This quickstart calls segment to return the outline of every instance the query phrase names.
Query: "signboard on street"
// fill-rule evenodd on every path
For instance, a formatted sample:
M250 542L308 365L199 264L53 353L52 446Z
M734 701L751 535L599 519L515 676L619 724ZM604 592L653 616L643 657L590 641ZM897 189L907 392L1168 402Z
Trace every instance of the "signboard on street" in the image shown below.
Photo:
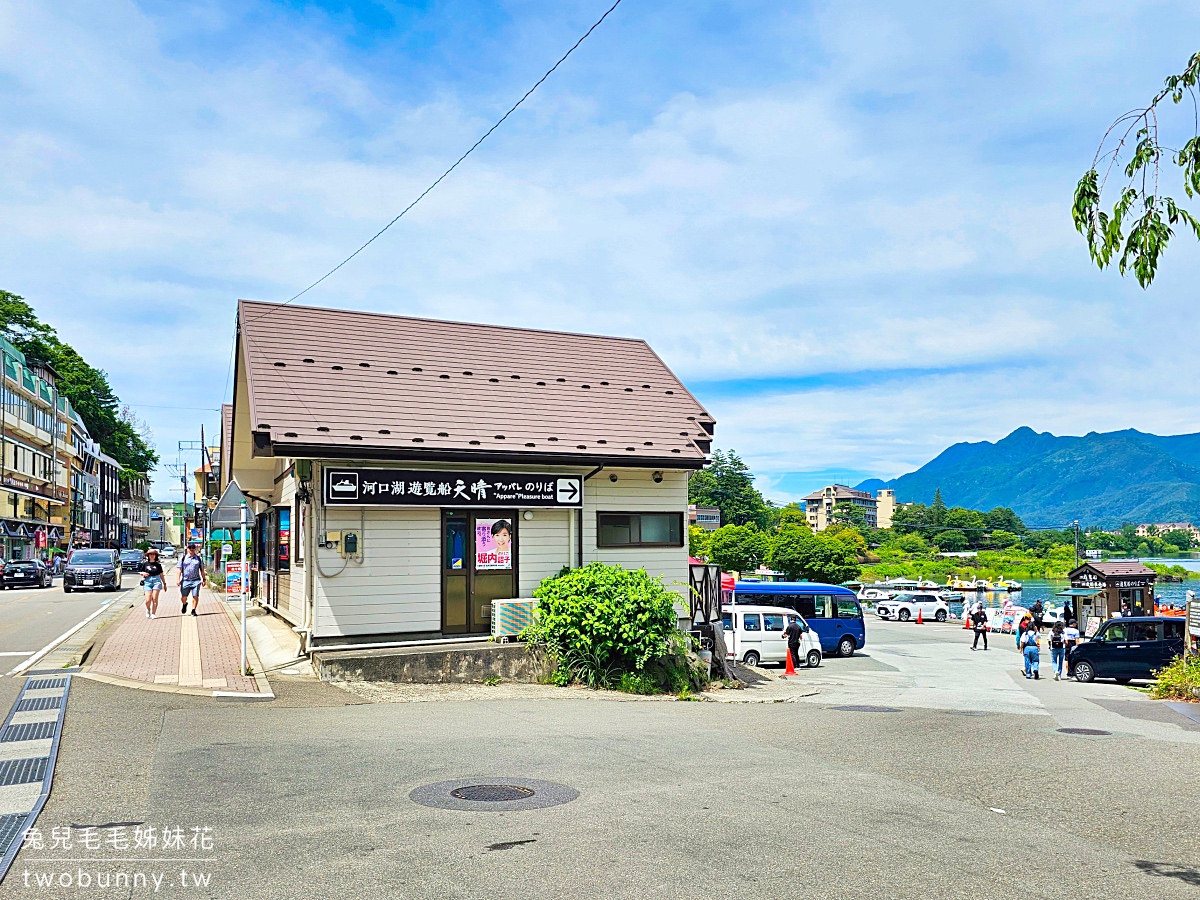
M226 594L237 594L241 592L242 574L242 563L239 561L229 561L225 563ZM246 568L250 568L249 562Z
M489 472L382 469L330 469L324 472L324 504L334 506L520 507L581 508L583 495L582 476L571 475Z

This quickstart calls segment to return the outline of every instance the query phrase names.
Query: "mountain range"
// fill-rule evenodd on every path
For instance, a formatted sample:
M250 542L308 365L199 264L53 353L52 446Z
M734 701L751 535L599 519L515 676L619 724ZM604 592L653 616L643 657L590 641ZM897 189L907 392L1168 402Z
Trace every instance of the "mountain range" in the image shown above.
M888 481L870 479L858 485L861 490L895 489L898 502L932 502L935 490L940 489L946 505L985 510L998 506L1011 507L1028 525L1064 527L1077 519L1081 525L1117 526L1124 522L1200 522L1200 434L1162 436L1131 430L1063 437L1022 426L997 442L966 442L952 445L920 469Z

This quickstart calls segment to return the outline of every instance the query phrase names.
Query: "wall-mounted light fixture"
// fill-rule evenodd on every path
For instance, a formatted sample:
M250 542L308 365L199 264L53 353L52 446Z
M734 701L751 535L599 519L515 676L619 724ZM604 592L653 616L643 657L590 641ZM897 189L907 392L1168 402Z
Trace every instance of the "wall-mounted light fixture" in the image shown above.
M659 471L652 472L652 480L656 483L661 483L664 477L663 472Z
M526 521L532 521L534 517L534 514L532 510L526 510L522 512L522 519Z
M609 476L609 480L614 483L618 481L618 475L615 473L611 473Z

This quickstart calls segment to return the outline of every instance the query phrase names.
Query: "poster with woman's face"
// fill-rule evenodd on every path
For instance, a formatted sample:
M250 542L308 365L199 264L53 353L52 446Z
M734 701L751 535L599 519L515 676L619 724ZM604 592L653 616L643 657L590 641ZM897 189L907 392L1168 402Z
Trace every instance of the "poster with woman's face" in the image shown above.
M476 570L506 570L512 568L512 554L515 548L512 523L506 519L476 519Z

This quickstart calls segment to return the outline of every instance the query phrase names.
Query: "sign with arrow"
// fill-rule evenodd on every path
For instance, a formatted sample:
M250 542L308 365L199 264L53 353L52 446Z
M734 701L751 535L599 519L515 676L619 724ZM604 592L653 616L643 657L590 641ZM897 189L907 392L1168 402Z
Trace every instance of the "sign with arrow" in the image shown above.
M323 499L326 506L414 506L455 508L478 507L497 507L582 508L583 476L535 473L462 471L458 470L414 470L383 468L361 469L326 468L323 480Z

